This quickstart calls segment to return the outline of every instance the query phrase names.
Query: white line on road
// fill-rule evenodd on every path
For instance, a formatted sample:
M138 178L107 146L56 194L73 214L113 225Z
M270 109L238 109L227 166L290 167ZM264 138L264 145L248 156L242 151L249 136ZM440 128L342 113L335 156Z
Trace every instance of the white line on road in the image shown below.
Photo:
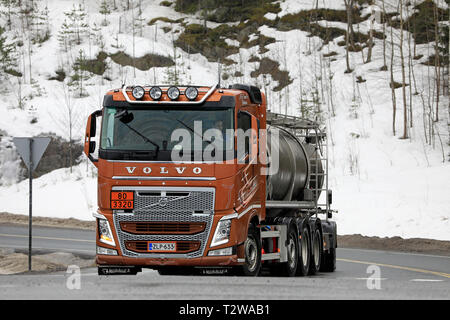
M32 249L52 250L59 251L66 251L71 253L84 252L91 253L89 254L95 255L95 247L94 250L78 249L61 248L41 247L37 247L33 246ZM12 246L8 246L0 245L1 248L21 249L28 249L28 246L16 246L18 245Z
M50 237L34 236L31 238L36 239L57 240L69 241L82 242L91 242L95 243L97 241L92 240L78 239L58 238ZM8 237L26 238L30 237L28 235L24 235L6 234L0 234L0 238L1 236Z
M409 281L418 282L442 282L445 280L437 279L412 279Z

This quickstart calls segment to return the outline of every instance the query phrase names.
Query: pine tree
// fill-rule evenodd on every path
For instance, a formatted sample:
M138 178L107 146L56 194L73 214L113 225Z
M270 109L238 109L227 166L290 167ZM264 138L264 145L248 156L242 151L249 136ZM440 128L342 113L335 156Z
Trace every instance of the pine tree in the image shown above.
M8 40L5 34L5 30L0 25L0 70L11 74L17 76L21 76L20 72L15 71L15 68L17 68L17 60L15 47L14 43L8 43Z
M102 0L100 6L100 8L99 13L103 15L104 18L101 25L103 26L107 26L109 23L107 19L107 16L112 13L111 12L109 8L109 4L107 0Z
M82 43L83 39L88 33L89 27L86 21L86 17L87 15L83 6L79 3L78 7L74 5L70 12L63 12L66 18L62 26L62 30L64 34L68 37L68 43L71 44L76 43L74 44L79 45Z
M32 40L33 44L40 43L42 43L46 41L50 38L50 31L49 14L49 10L47 6L45 6L45 8L41 10L36 10L36 12L32 25L33 29L32 36Z
M76 96L82 98L80 97L85 97L89 94L84 90L85 86L84 81L88 80L89 79L89 75L87 74L85 70L86 62L86 58L83 50L79 50L79 53L73 66L74 73L71 78L71 83L70 81L69 85L72 86L77 93Z
M7 17L6 22L7 25L9 30L11 31L12 29L12 17L15 13L16 15L15 9L17 6L17 0L0 0L0 4L6 8L6 11L4 12L0 12L1 13L5 15Z

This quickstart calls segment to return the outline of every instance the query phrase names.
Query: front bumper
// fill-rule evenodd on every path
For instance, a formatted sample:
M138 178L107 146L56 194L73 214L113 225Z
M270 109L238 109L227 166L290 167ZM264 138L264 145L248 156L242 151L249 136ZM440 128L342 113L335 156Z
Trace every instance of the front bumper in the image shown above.
M149 267L172 266L180 266L217 267L235 266L243 263L238 261L238 255L213 257L204 257L187 259L173 258L132 258L121 256L115 256L97 255L96 261L99 266L104 265L131 266Z

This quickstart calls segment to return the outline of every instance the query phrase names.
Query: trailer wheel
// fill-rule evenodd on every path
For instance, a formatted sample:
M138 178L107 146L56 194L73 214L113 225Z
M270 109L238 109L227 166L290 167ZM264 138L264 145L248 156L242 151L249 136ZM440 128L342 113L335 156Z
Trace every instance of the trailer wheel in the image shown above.
M305 225L302 230L300 242L299 259L299 261L297 269L297 275L301 276L305 276L308 275L310 263L310 236L309 231Z
M297 267L298 269L299 256L298 234L292 224L289 228L287 239L287 251L288 261L280 266L280 274L283 276L292 277L296 275Z
M323 258L322 263L320 269L320 271L327 272L334 272L336 268L336 248L331 248L327 251L329 252L323 252Z
M247 238L244 244L244 254L245 262L241 269L241 273L246 276L256 276L260 273L261 265L261 246L260 237L258 231L256 227L252 225L250 225Z
M311 257L309 270L309 274L312 275L316 274L320 269L321 265L322 255L322 238L319 230L317 228L312 239L311 253Z

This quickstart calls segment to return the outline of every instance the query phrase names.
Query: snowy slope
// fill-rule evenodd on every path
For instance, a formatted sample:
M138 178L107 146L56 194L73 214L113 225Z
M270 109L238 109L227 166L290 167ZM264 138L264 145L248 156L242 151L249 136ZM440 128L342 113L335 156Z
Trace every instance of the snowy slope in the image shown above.
M263 25L259 30L261 34L276 38L277 42L268 45L269 52L260 55L257 46L228 57L239 63L229 68L229 75L241 70L243 77L231 78L222 83L246 82L263 85L263 77L253 78L249 74L258 67L258 62L246 62L252 56L267 57L280 63L280 70L287 70L294 83L280 92L273 92L276 82L266 81L269 108L275 112L298 114L301 87L304 91L312 90L321 63L328 64L329 59L320 59L320 55L333 51L337 53L323 79L333 74L332 89L326 80L322 84L326 90L332 90L336 116L331 117L329 98L322 97L330 143L330 186L333 190L334 207L340 211L334 216L337 221L339 234L359 233L371 236L399 236L407 238L416 237L450 240L450 166L448 161L444 162L439 140L434 148L424 143L421 100L419 96L413 96L415 126L411 130L411 139L400 140L402 124L402 103L401 88L397 89L397 136L392 135L392 106L388 72L378 71L382 65L382 40L376 39L371 63L364 64L360 52L351 53L350 57L353 73L345 74L345 49L337 44L343 37L336 39L323 47L320 38L308 37L308 33L298 30L282 32ZM11 90L2 93L0 104L0 128L10 136L28 136L51 131L68 138L64 107L64 91L60 82L47 80L62 65L67 64L68 56L60 51L56 36L63 21L63 13L79 2L70 0L48 0L52 37L40 47L35 47L32 57L33 76L45 93L28 101L24 110L17 109L16 79L3 80ZM93 167L82 162L71 175L68 169L59 169L35 180L34 215L55 217L73 217L85 220L93 219L91 213L96 207L96 187ZM167 68L157 68L146 72L138 70L134 79L132 67L121 67L107 58L111 68L108 72L112 81L102 81L100 76L93 76L87 81L89 97L71 99L76 108L75 138L81 141L87 115L98 108L107 89L120 86L124 80L129 83L163 83L167 76ZM139 57L151 52L171 57L175 54L171 40L179 35L163 32L162 27L171 25L160 21L152 26L145 25L150 19L162 16L174 19L184 18L189 23L200 22L199 17L177 13L172 8L159 5L160 1L143 0L142 8L145 19L142 37L136 37L135 55ZM183 82L212 85L217 82L217 64L211 63L200 54L188 54L177 47L177 67ZM108 16L109 25L101 28L107 53L115 53L117 41L126 53L133 56L130 12L117 11ZM27 212L27 182L16 183L9 177L0 188L0 211L22 214ZM417 51L425 56L420 60L414 60L418 86L422 92L427 92L429 70L419 63L426 60L432 52L426 45L417 45ZM281 10L278 16L314 8L316 0L287 0L280 2ZM441 120L437 125L443 141L444 154L449 154L446 132L448 97L441 96ZM81 48L89 58L94 58L100 50L99 44L85 42L71 49L73 59ZM89 22L99 25L103 18L98 12L98 1L86 1ZM11 170L19 161L1 149L0 171ZM319 8L344 9L344 0L318 0ZM396 46L395 81L401 82L399 55ZM354 92L358 92L356 112L358 117L351 117L351 108ZM346 29L345 24L322 21L321 25ZM386 5L389 11L396 7L397 0L388 0ZM367 33L369 24L364 22L359 25L359 32ZM29 85L23 84L22 95L35 90ZM367 82L356 84L356 76L361 76ZM121 29L118 39L113 38L119 29L119 18ZM380 32L383 27L375 22L375 29ZM31 117L37 117L37 123L30 124ZM268 14L265 18L274 19L276 15ZM219 25L208 22L209 28ZM440 6L447 8L443 1L439 1ZM179 25L174 25L174 30L183 28ZM29 67L25 60L25 70Z

